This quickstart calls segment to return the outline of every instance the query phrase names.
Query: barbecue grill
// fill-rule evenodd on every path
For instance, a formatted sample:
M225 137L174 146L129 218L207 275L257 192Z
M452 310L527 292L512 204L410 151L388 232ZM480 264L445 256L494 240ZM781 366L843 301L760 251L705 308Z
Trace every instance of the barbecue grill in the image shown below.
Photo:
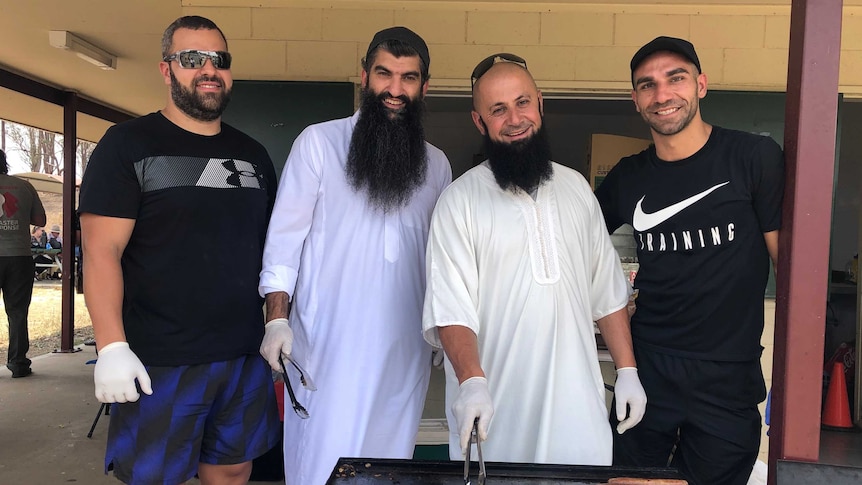
M375 459L341 458L337 463L326 485L372 485L376 484L423 485L464 485L464 464L459 461L442 461ZM626 467L540 464L486 462L487 485L506 485L523 484L527 485L590 484L606 483L609 479L621 477L683 480L677 469L667 468L630 468ZM470 475L475 478L478 473L478 465L473 462Z

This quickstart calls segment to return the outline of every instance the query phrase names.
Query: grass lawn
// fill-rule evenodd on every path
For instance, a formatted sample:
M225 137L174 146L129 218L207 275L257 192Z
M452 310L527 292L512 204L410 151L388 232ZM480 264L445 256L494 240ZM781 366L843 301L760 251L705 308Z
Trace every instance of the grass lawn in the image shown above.
M61 284L59 280L51 280L35 282L29 313L28 323L31 346L28 357L32 358L38 355L50 352L60 347L61 317ZM92 335L92 324L84 302L84 295L75 293L74 311L75 317L75 335L74 342L77 346ZM5 365L8 346L8 321L5 311L5 306L0 298L0 341L0 365Z

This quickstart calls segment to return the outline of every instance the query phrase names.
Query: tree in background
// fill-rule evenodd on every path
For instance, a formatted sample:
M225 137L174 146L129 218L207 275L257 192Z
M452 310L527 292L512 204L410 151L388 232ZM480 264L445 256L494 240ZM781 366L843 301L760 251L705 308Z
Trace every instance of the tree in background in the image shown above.
M62 175L64 169L63 150L63 136L56 133L11 122L4 121L0 126L0 139L2 139L2 146L6 146L7 140L11 142L7 154L15 153L20 157L29 171L50 174ZM77 139L75 150L78 177L82 173L96 144L85 140Z
M86 168L87 164L92 153L96 146L96 143L90 142L85 140L77 139L76 144L77 175L81 176Z
M43 173L54 174L61 174L62 167L58 160L58 152L62 158L62 137L60 137L60 144L57 143L57 134L32 127L26 127L28 131L35 132L38 146L36 157L41 158L41 165Z

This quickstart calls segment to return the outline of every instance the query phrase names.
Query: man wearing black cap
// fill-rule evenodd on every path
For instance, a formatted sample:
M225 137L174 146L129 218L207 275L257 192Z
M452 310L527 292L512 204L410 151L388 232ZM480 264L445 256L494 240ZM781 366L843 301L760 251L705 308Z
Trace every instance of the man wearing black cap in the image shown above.
M266 298L268 324L260 352L275 370L280 370L279 357L290 355L313 376L318 389L295 388L296 399L308 409L309 420L287 412L283 423L286 484L317 485L325 483L339 457L411 458L430 376L431 348L423 340L420 330L425 285L424 270L425 249L431 213L438 196L451 180L451 168L443 152L424 141L422 118L430 60L426 43L410 29L395 26L375 34L362 65L361 107L352 117L309 126L297 137L285 166L267 236L259 290ZM288 369L291 382L299 382L299 375Z
M694 484L746 484L759 451L761 418L757 406L766 396L760 364L763 302L770 261L777 262L784 171L782 149L771 138L713 126L702 120L698 101L707 94L707 80L693 46L682 38L658 37L638 50L631 61L632 97L637 110L650 127L654 144L640 153L620 160L596 191L610 232L625 224L632 224L640 266L634 285L640 290L631 326L639 373L649 401L643 422L627 434L614 436L614 464L635 466L665 466L673 452L672 463Z

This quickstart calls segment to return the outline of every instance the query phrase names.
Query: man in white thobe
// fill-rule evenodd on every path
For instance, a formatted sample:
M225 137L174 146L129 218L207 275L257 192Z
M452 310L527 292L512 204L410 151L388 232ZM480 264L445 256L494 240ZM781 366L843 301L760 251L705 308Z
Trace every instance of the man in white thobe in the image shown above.
M421 122L424 95L428 87L428 49L421 37L404 27L394 27L377 33L368 48L362 71L362 105L352 117L309 126L297 137L283 171L265 247L259 291L266 296L268 322L261 352L275 370L279 369L278 357L291 354L313 378L318 390L312 393L298 385L300 376L287 366L299 402L309 411L308 420L286 411L284 422L284 458L287 485L321 485L328 479L339 457L412 458L430 375L431 349L421 336L421 314L424 295L424 257L431 214L438 196L451 180L451 169L443 152L424 141Z
M435 209L429 239L427 263L427 289L423 320L425 340L445 350L446 397L451 459L462 459L476 418L486 461L611 465L612 441L592 322L596 321L617 367L616 394L620 434L640 421L647 401L637 375L627 313L629 288L603 222L600 208L583 176L550 160L550 151L542 120L542 98L521 57L500 53L482 61L473 72L473 121L485 139L485 149L488 160L464 174L444 191Z

